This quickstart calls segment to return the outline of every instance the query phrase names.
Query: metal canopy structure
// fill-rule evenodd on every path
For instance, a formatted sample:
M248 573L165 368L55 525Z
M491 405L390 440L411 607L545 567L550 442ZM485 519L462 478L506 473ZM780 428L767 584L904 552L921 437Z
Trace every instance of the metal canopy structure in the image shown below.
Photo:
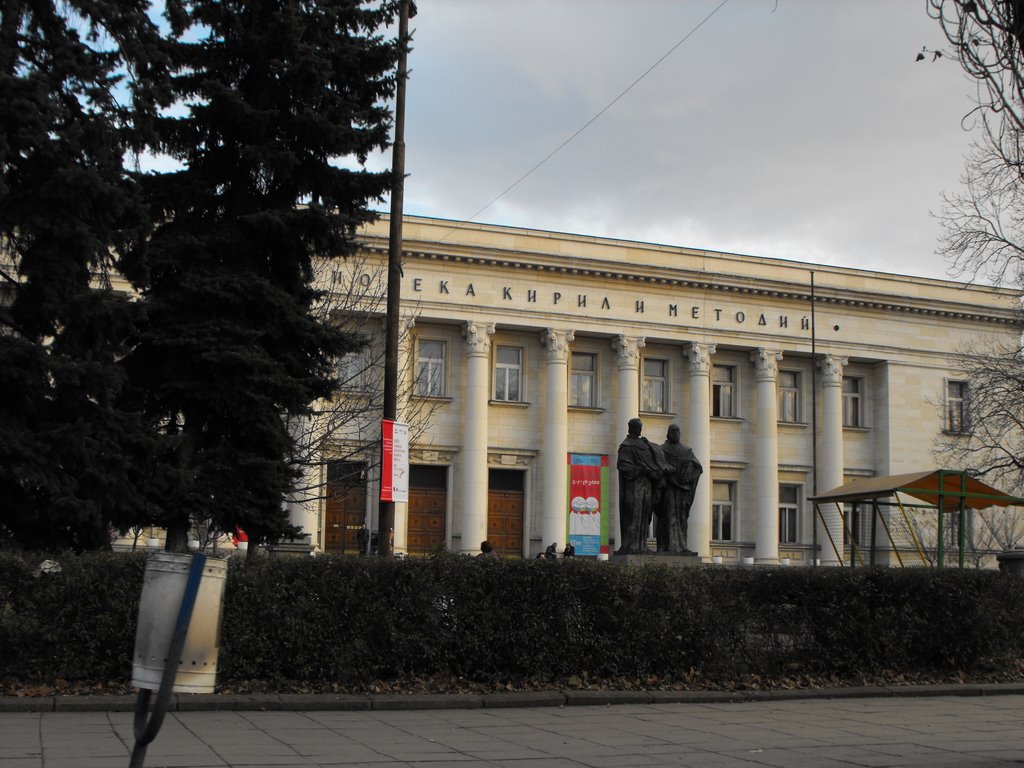
M887 518L882 512L883 508L897 509L907 526L907 530L922 561L927 564L924 545L907 516L907 508L930 509L937 514L937 567L942 567L945 555L944 550L943 520L946 513L957 515L959 567L963 568L965 553L965 517L968 509L979 510L994 506L1005 507L1024 504L1024 498L1008 495L961 471L943 469L882 477L860 478L810 498L839 561L843 565L844 544L833 539L822 509L822 505L835 505L851 548L850 566L858 559L863 564L863 552L849 523L844 504L870 503L873 510L871 525L870 565L875 563L878 523L882 526L901 567L904 563L892 534L892 514ZM905 496L923 503L905 502Z

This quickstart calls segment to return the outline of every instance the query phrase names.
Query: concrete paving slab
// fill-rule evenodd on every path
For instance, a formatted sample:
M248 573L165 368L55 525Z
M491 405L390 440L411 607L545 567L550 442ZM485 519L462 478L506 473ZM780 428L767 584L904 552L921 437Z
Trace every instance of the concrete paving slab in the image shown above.
M1004 768L1024 762L1024 694L963 696L956 693L935 698L910 697L775 699L757 701L615 704L592 706L483 707L478 696L468 708L335 710L218 709L171 711L146 757L148 768L272 768L278 766L472 768L586 767L763 768L780 765L789 768L940 768L949 767ZM46 712L0 712L0 768L87 768L126 765L133 743L131 713L64 709Z

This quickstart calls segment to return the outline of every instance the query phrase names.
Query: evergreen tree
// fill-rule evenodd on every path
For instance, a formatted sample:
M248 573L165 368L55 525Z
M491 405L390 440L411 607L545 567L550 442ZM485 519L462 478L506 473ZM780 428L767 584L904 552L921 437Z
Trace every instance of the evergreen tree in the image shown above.
M153 478L162 488L169 549L181 549L190 519L212 519L222 531L242 527L254 541L271 540L290 531L282 503L296 476L290 464L293 443L284 419L309 412L311 402L332 393L336 357L359 346L358 339L313 316L312 259L352 254L355 229L372 217L367 205L387 191L388 175L345 168L342 159L360 160L388 143L389 114L383 102L392 93L396 47L377 33L396 14L393 2L261 0L168 2L170 76L166 93L152 96L167 109L155 123L156 150L180 163L180 170L141 177L155 226L150 240L124 262L125 273L142 292L147 318L126 363L150 424L160 433L160 472Z
M144 5L135 2L27 2L13 0L0 3L0 330L0 533L29 546L89 548L109 545L110 526L124 526L147 505L137 489L145 471L146 441L139 417L117 406L125 378L119 363L135 312L125 293L114 290L106 279L118 249L144 233L141 196L122 170L127 145L126 114L113 95L124 65L118 41L145 39L150 28Z

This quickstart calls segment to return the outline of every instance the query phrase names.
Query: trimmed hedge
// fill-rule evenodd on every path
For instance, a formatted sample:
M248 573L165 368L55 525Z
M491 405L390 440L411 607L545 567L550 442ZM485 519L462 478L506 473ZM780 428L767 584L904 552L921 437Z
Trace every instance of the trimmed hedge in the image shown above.
M388 560L347 557L232 560L227 577L218 681L223 688L258 680L270 688L303 685L361 689L375 682L422 678L466 678L488 686L526 679L559 683L581 675L593 679L674 680L802 673L854 680L895 671L909 675L987 671L1013 665L1024 655L1024 580L986 571L895 569L721 568L618 567L586 560L517 561L445 555L423 559ZM37 573L38 561L0 553L0 678L81 681L128 681L145 556L107 553L63 557L61 573Z

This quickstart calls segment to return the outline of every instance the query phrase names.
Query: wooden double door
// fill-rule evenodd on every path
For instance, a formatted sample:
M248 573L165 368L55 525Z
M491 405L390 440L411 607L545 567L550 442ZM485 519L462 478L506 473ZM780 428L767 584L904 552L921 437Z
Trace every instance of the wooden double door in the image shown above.
M524 508L524 473L520 471L493 469L489 471L487 525L487 538L498 554L504 557L521 557L523 552Z
M435 551L444 546L446 539L447 477L447 466L412 465L410 469L409 492L409 500L407 510L407 550L410 555L425 555Z
M328 479L324 520L324 551L328 553L358 554L357 533L366 521L367 505L367 497L365 483L365 465L360 462L328 462Z

